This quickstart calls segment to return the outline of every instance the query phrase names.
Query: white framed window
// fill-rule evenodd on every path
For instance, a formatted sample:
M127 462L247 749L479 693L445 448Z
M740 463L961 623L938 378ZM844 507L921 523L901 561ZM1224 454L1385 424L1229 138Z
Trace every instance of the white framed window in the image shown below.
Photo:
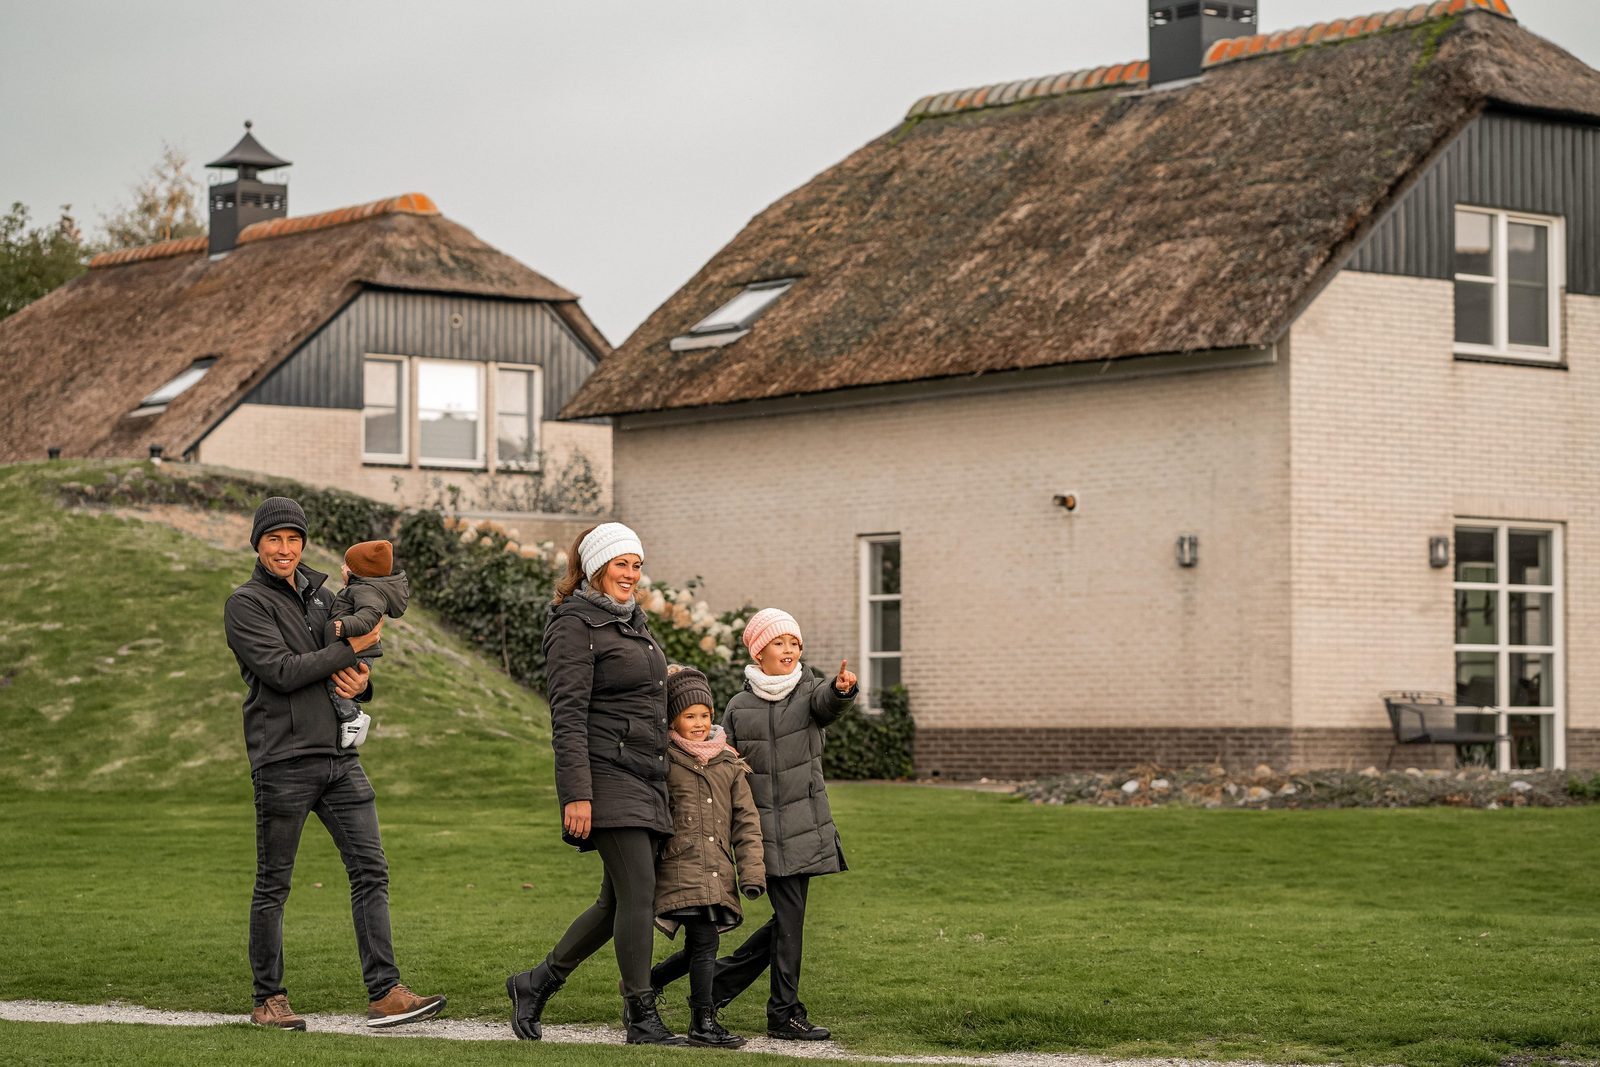
M363 459L369 462L388 463L405 463L409 460L407 405L407 368L405 359L367 356L363 366Z
M1454 568L1456 705L1484 707L1482 715L1467 717L1472 726L1506 737L1492 754L1492 765L1501 770L1565 767L1564 682L1562 604L1562 529L1559 525L1460 519L1455 528Z
M750 283L738 294L692 326L686 334L673 338L668 346L673 351L687 351L730 344L746 336L758 318L795 284L795 279L789 278Z
M859 685L867 707L879 708L881 691L902 684L901 542L899 534L872 534L859 537L860 605L860 633L861 653L858 662Z
M480 467L485 465L484 428L484 364L462 360L418 360L416 364L416 414L418 429L418 463L424 466Z
M1559 218L1473 207L1457 207L1454 214L1454 325L1455 351L1462 355L1558 362L1560 358L1560 296L1563 284L1564 257L1562 224Z
M539 432L542 419L542 397L540 368L536 366L520 366L500 365L495 371L495 462L498 467L528 470L537 466L540 443Z
M142 399L140 403L133 413L137 415L153 415L163 412L168 404L201 380L216 361L216 357L212 356L196 360L184 371Z

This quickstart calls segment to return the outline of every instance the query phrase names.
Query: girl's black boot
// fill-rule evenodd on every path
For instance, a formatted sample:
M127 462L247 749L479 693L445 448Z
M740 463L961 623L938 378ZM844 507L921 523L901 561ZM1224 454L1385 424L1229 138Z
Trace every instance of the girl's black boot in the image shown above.
M715 1048L736 1049L746 1044L746 1038L730 1033L719 1022L716 1008L712 1006L698 1006L691 1003L692 1024L687 1036L690 1044Z
M551 973L548 959L533 969L513 975L506 980L506 989L513 1006L512 1027L517 1038L527 1040L540 1040L542 1036L541 1021L542 1010L549 998L564 984L564 980L556 977Z
M674 1034L668 1029L659 1016L655 996L623 997L623 1016L626 1026L626 1043L683 1046L689 1044L685 1038Z

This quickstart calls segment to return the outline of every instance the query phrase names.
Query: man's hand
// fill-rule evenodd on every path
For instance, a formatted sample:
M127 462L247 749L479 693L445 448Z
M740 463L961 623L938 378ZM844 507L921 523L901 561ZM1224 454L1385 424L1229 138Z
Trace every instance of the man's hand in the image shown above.
M592 807L589 800L572 801L565 805L563 823L565 830L572 836L584 840L590 835L592 819Z
M847 660L842 660L834 685L837 692L843 694L850 692L857 685L857 676L847 669Z
M358 654L378 643L381 636L384 619L380 618L378 622L368 634L356 636L352 636L347 639L352 651Z
M365 663L353 667L340 669L331 676L335 686L335 692L342 698L353 699L367 690L370 670Z

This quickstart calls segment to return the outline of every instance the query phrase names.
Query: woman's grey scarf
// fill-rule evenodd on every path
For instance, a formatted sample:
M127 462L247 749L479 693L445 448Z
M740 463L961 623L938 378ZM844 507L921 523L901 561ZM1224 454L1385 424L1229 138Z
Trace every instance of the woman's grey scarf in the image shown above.
M637 607L635 600L620 601L594 588L586 579L575 592L575 595L603 609L625 621L631 619Z

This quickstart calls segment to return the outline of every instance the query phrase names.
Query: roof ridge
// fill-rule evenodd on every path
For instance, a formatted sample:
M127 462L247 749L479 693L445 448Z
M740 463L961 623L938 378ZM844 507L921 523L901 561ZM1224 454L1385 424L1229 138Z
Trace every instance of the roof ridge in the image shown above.
M434 201L425 194L414 192L357 205L344 207L310 215L264 220L246 227L237 238L238 245L315 230L324 229L389 214L436 216L441 214ZM207 235L159 242L143 246L100 253L89 260L88 269L99 269L207 251L209 247Z
M383 215L400 214L435 216L441 213L431 198L421 193L408 193L397 196L327 211L312 215L265 220L246 227L238 236L239 246L257 241L343 225Z
M147 245L98 253L89 260L88 269L97 269L205 251L209 245L207 236L202 234L194 237L167 240Z
M1421 23L1479 9L1514 20L1507 0L1435 0L1365 16L1337 19L1270 33L1236 37L1214 42L1204 59L1203 68L1291 49L1366 36L1387 29ZM940 116L1121 85L1145 84L1148 79L1148 60L1133 61L928 95L918 99L906 113L905 119Z

